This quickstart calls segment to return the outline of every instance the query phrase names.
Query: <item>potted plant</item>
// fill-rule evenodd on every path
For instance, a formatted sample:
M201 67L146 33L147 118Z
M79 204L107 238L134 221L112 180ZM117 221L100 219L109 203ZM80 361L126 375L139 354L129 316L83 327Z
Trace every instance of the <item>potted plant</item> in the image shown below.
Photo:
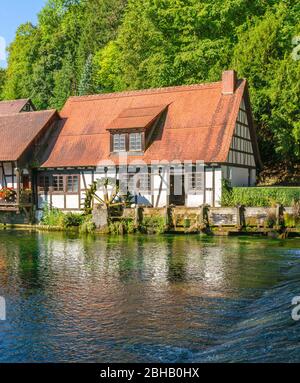
M5 187L1 189L0 190L0 199L4 200L6 202L15 202L16 196L16 192L13 188L9 188Z

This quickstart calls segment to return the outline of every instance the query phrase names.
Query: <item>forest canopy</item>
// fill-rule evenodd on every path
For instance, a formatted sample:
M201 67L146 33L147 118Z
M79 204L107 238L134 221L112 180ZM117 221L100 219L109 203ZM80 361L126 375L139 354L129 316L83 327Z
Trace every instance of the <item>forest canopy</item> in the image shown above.
M9 56L7 71L0 71L0 99L31 98L38 109L62 108L68 96L195 83L220 80L221 72L225 69L235 69L240 77L245 77L249 82L251 97L263 160L275 162L283 159L298 163L300 158L300 3L293 0L49 0L38 16L37 25L23 24L18 29L14 40L8 49Z

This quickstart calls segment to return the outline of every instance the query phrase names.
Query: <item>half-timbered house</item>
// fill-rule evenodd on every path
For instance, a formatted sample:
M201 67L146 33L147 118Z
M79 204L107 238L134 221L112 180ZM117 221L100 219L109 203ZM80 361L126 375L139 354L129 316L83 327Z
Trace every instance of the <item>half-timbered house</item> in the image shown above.
M47 138L55 121L59 118L56 110L42 111L38 112L34 110L34 106L30 100L19 100L15 101L10 101L0 102L0 211L20 211L20 208L31 208L34 202L33 187L34 182L32 169L39 165L38 160L43 147L47 145Z
M79 210L84 200L87 187L97 178L112 177L120 182L125 179L130 182L139 173L139 189L135 188L135 202L160 207L172 204L194 207L206 203L213 206L220 205L223 179L227 179L233 186L255 186L257 169L261 164L251 109L248 88L246 80L238 80L235 71L225 71L220 82L212 83L77 97L70 97L60 114L61 119L60 127L49 141L49 146L37 174L36 192L38 197L38 208L42 208L45 203L64 210ZM197 163L203 163L203 175L198 178ZM124 172L123 160L125 156L129 164L135 164ZM179 178L182 193L175 192L175 185ZM180 172L187 162L190 170L186 173Z

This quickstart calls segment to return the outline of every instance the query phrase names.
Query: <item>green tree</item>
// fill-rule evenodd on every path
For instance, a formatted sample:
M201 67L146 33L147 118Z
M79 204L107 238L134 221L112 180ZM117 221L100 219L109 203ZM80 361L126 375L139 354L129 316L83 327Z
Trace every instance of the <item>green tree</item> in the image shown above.
M123 15L127 4L127 0L86 0L84 8L84 16L81 25L81 29L80 38L78 44L78 65L81 71L85 65L86 61L90 54L94 55L99 50L116 37L118 28L121 24Z
M5 69L0 68L0 100L4 99L3 98L3 90L5 82L6 77L6 73Z
M94 78L93 71L93 59L92 55L90 55L87 60L84 68L82 74L79 85L78 92L80 96L94 93L94 89L93 78Z
M8 67L6 73L6 79L3 91L3 97L6 99L14 99L30 97L32 89L31 78L33 71L33 64L37 55L40 42L40 34L37 28L30 23L20 25L16 33L16 37L12 44L8 48Z
M300 29L299 18L300 8L288 2L286 4L280 3L271 8L261 17L253 18L242 26L238 32L238 43L235 45L232 66L238 71L240 76L247 78L250 85L252 104L255 117L261 150L264 160L268 162L284 158L293 161L299 159L299 105L297 108L297 100L299 100L299 62L292 60L292 39Z
M64 105L67 99L71 96L77 94L77 89L78 87L77 82L75 61L72 54L69 51L69 53L64 60L62 68L54 73L54 85L53 96L50 102L51 106L60 110Z

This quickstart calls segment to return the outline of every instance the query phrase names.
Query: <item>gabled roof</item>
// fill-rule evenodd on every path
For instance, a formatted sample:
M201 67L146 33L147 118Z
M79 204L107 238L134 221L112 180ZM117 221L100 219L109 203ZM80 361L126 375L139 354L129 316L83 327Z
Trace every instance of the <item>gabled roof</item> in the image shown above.
M121 112L119 116L108 125L107 130L131 129L135 129L139 128L144 129L150 126L161 114L167 107L169 105L162 105L158 106L153 106L133 108L128 108Z
M61 167L96 166L102 161L111 159L115 161L116 157L110 153L110 133L107 129L114 127L145 126L163 107L168 106L163 119L158 123L152 136L150 144L143 155L135 157L139 160L149 163L154 160L168 160L193 161L202 160L208 163L215 162L222 163L226 162L234 130L239 108L243 95L248 92L245 80L238 80L234 94L223 94L222 82L196 85L173 87L78 97L70 97L60 114L65 123L58 136L54 139L53 150L41 166L50 168ZM147 110L154 110L144 120L143 113ZM255 132L252 124L251 128L255 137ZM259 158L257 154L257 163L259 166ZM136 158L130 155L131 160Z
M57 113L54 109L47 111L33 112L23 113L19 113L7 115L0 115L0 161L17 161L34 140L52 120Z
M29 102L31 102L30 99L18 99L20 100L4 101L0 101L0 116L3 115L13 114L21 112L25 106Z

